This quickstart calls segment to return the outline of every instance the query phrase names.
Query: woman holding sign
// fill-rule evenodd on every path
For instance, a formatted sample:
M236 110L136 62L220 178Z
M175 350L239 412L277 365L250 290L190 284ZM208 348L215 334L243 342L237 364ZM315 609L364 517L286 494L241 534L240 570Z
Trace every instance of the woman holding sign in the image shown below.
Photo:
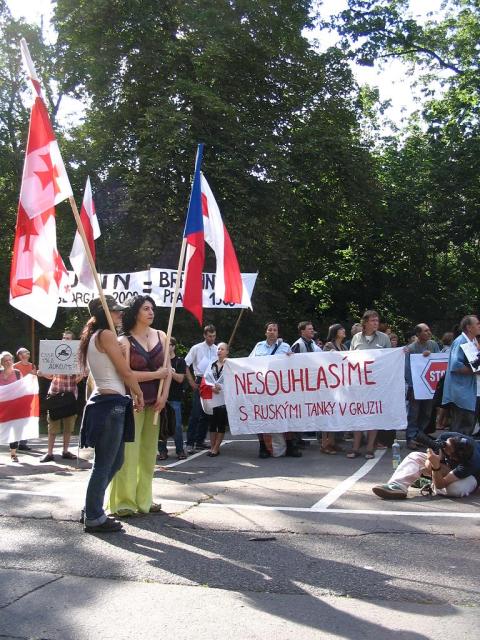
M152 328L156 304L150 296L138 296L127 301L122 321L124 334L120 340L126 358L143 393L145 408L135 414L135 441L126 444L124 465L110 485L108 507L111 512L119 517L129 517L151 512L161 512L161 506L152 502L152 482L156 459L159 433L159 426L154 424L154 414L164 409L168 396L172 372L171 368L163 366L166 343L166 333ZM165 379L160 400L157 400L160 379Z

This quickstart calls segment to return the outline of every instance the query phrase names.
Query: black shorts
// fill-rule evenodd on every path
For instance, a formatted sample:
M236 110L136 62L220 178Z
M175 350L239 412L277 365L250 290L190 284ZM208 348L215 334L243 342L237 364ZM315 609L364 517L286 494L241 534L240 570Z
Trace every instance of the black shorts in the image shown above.
M213 415L210 417L209 432L225 433L228 426L228 416L226 407L227 406L224 405L213 408Z

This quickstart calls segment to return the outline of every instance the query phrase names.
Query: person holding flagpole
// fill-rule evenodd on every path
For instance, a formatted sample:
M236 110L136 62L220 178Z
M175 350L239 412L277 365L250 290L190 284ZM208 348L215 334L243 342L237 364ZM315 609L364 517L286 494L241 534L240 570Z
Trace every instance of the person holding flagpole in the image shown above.
M165 349L167 349L165 332L152 329L156 304L150 296L138 296L128 300L123 315L123 336L119 339L127 360L136 380L142 389L145 407L135 414L135 441L126 444L124 464L110 484L108 495L108 510L118 517L129 517L151 512L161 512L161 506L152 502L152 483L156 459L159 433L159 427L154 420L154 414L164 409L168 397L172 374L172 368L163 366ZM161 378L165 381L159 401L156 399Z
M95 298L89 302L90 319L82 331L80 342L80 362L84 367L88 364L94 383L94 389L85 408L80 436L82 447L89 446L95 448L95 458L86 494L85 505L82 516L84 523L84 531L88 533L106 533L122 530L121 523L105 514L103 506L106 487L123 464L124 456L124 442L134 439L134 429L133 406L138 411L143 410L143 394L135 377L124 357L116 335L109 327L109 323L100 298ZM112 296L105 296L105 302L114 321L118 321L124 308L116 302ZM129 386L134 401L125 393L125 383Z

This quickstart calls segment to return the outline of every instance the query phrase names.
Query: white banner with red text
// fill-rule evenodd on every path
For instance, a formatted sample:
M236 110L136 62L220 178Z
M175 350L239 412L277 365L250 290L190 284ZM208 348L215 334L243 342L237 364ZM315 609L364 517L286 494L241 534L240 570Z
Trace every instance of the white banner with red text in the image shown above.
M414 396L416 400L428 400L432 399L438 383L441 378L445 375L448 365L449 353L431 353L428 357L421 354L412 354L410 357L410 362L413 386Z
M405 355L402 349L376 349L347 352L324 352L274 356L228 359L225 365L225 395L230 427L232 434L316 431L349 431L383 429L403 429L406 425L404 366Z
M26 376L10 384L0 387L0 444L7 444L20 440L39 437L39 411L38 378L32 374Z
M127 299L139 295L150 295L158 307L171 307L173 300L176 281L177 271L172 269L150 268L149 270L125 273L100 274L99 277L104 293L112 295L122 305ZM78 282L78 278L73 271L68 271L68 283L60 292L59 307L86 307L91 299L98 296L97 291L88 289ZM227 309L240 308L247 308L246 304L226 303L215 296L215 273L203 273L203 307ZM251 299L258 273L244 273L240 274ZM182 295L180 290L177 305L179 307L183 306Z

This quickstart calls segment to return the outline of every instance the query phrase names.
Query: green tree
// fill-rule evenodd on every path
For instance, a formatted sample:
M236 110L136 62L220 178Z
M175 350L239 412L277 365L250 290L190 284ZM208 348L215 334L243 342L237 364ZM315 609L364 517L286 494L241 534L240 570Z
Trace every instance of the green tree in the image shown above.
M313 234L320 219L334 238L338 222L331 213L338 180L348 190L348 181L343 178L342 158L349 158L350 167L364 162L365 154L349 153L358 147L357 117L360 112L350 71L340 51L331 50L322 56L314 52L302 31L311 25L309 1L226 1L211 0L121 3L61 0L56 7L55 24L59 34L59 75L65 78L64 87L89 104L85 122L75 133L73 148L82 172L93 169L103 177L103 189L114 185L118 215L109 210L108 254L100 259L118 269L160 264L175 266L189 192L196 142L203 141L206 146L204 169L218 200L244 270L261 271L254 302L256 311L252 324L257 331L266 315L278 314L288 322L299 318L298 295L292 287L313 259L303 248L319 253ZM322 182L322 201L312 195L308 201L301 187L303 170L314 173L312 179ZM302 313L316 311L315 299L308 292ZM215 314L218 321L231 328L232 316ZM246 341L252 342L251 331L245 323ZM338 156L329 164L328 153ZM136 234L130 234L133 220Z

